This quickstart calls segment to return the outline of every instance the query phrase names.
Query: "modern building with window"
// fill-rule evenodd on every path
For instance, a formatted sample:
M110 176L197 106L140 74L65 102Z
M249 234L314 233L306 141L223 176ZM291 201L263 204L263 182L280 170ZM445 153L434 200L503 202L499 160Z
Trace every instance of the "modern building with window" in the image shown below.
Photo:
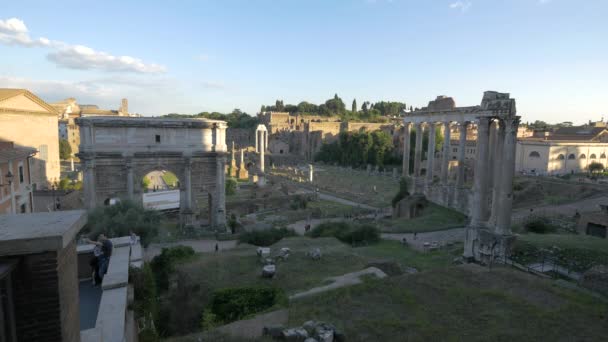
M38 189L50 188L53 183L60 180L59 144L58 123L58 113L54 108L26 89L0 89L0 139L14 142L14 146L33 148L38 152L31 158L30 163L32 181L32 186Z
M585 126L578 127L565 127L557 129L553 134L541 137L520 138L517 144L516 171L526 174L547 175L556 175L581 172L586 172L590 164L595 162L602 164L605 169L608 165L608 131L607 127Z
M15 146L13 142L4 141L0 140L0 214L29 213L33 211L33 204L31 178L29 165L30 159L36 152L34 148L21 147Z

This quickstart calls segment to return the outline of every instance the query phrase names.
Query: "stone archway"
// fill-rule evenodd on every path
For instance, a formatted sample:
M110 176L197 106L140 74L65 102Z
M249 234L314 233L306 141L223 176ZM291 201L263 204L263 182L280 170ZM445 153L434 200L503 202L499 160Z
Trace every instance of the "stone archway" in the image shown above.
M106 198L112 196L141 201L141 187L136 183L151 171L162 169L170 171L175 174L180 181L180 213L186 223L191 223L195 218L206 217L212 226L225 226L225 168L227 149L225 142L226 123L222 121L197 119L134 118L91 117L75 120L80 128L81 144L78 156L83 162L85 167L84 178L85 201L87 208L93 208ZM211 203L203 210L197 203L208 203L211 197Z

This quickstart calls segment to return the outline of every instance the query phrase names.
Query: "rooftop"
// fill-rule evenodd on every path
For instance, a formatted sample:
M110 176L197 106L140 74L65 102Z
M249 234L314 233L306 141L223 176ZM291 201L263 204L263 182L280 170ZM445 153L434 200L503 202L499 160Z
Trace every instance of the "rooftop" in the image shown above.
M0 256L28 254L38 253L48 251L56 251L65 248L74 238L86 222L86 212L81 210L49 212L12 215L0 215Z

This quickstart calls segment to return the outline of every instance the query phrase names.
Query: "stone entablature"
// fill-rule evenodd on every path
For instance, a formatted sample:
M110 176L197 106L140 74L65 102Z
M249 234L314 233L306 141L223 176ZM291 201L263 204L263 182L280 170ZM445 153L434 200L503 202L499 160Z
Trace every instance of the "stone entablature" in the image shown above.
M76 119L81 135L80 151L77 156L84 162L84 178L85 204L89 209L101 204L108 198L121 197L141 201L142 190L139 185L142 178L149 172L157 170L170 170L180 179L180 212L189 221L195 216L208 219L210 224L217 226L223 226L225 222L225 189L224 184L227 149L225 139L226 125L224 121L196 119L137 118L129 117L122 118L92 117Z
M404 128L403 168L404 176L410 176L410 133L413 125L417 131L416 135L413 174L413 192L423 193L432 201L455 208L470 215L470 221L466 233L464 257L483 262L491 262L507 254L512 235L510 225L512 205L512 189L519 118L516 114L515 100L510 98L509 94L490 91L485 91L480 106L456 107L453 99L441 96L430 102L428 107L407 113L404 119ZM473 122L477 124L477 136L472 197L465 183L465 163L466 139L468 128ZM452 148L450 143L453 123L459 127L458 166L456 181L452 182L449 176ZM435 134L437 129L443 129L445 142L441 148L440 159L436 161L435 144ZM426 161L426 173L422 175L423 163L422 130L429 131L428 150ZM435 172L435 161L440 163L439 172Z

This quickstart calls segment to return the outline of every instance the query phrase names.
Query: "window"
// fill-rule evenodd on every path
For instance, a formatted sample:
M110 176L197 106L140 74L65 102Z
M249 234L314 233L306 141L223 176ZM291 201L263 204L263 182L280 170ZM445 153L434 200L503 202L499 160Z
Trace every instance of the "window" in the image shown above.
M529 155L529 158L540 158L540 154L536 151L532 151Z
M40 159L45 160L43 161L48 161L48 145L40 145L39 148L39 155Z
M579 159L586 159L586 155L585 154L581 154L579 157Z
M457 148L453 148L452 152L453 150L453 153L456 153L458 149Z
M161 138L160 135L155 135L155 139L156 143L160 143L161 142Z
M600 157L602 159L606 159L606 154L604 153L602 153Z
M590 157L590 159L597 159L596 154L591 154Z
M564 160L565 158L566 157L562 154L559 154L556 159L559 160Z
M21 204L20 209L20 213L26 213L27 209L27 208L26 204Z
M570 154L568 157L569 160L573 160L576 159L575 155L574 154Z
M22 165L20 165L19 168L19 181L21 185L24 181L24 170Z

